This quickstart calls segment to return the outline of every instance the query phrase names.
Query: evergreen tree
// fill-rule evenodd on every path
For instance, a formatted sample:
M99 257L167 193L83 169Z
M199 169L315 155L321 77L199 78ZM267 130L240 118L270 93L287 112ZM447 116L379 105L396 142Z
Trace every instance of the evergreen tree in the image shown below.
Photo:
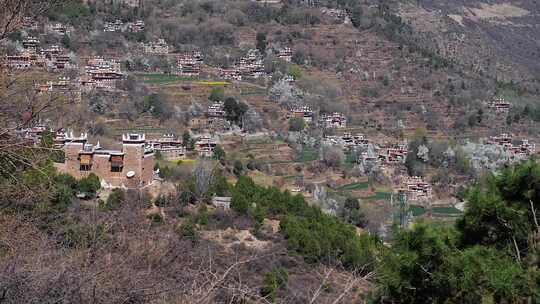
M263 57L266 52L267 44L268 44L267 40L267 36L266 33L260 32L259 31L256 35L256 47L260 52L263 55Z

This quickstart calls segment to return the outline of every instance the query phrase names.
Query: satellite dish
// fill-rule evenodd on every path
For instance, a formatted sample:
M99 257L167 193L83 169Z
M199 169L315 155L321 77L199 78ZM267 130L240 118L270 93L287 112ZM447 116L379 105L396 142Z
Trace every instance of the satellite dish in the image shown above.
M126 173L127 178L133 178L135 176L135 172L134 171L130 171Z

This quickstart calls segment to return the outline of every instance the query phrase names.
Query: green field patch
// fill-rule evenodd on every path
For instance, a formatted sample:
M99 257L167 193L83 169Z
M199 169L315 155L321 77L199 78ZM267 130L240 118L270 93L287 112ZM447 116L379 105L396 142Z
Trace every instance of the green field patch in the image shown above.
M185 81L194 80L194 78L192 77L186 77L174 75L153 73L155 74L150 73L148 74L138 74L137 76L141 77L144 83L149 84L163 84L172 83L180 81Z
M297 161L300 162L307 162L314 161L318 159L318 152L316 149L310 148L304 148L303 150L298 152L297 157Z
M460 215L463 213L462 211L454 207L433 207L432 210L433 215L450 215L448 216Z
M195 159L180 159L176 161L173 162L176 163L178 165L190 165L196 163L197 160Z
M375 194L364 198L364 199L369 200L390 200L391 198L392 193L388 192L384 192L380 191L381 192L375 192Z
M338 188L338 190L346 190L344 191L359 190L366 189L369 187L369 183L367 182L357 182L355 183L347 184Z
M462 212L454 207L432 207L431 212L432 216L441 217L449 217L458 216L462 215ZM413 216L420 216L426 213L427 211L423 206L417 205L410 205L409 211L413 212Z
M260 96L258 95L266 96L267 93L266 90L260 89L256 89L252 90L242 90L240 94L242 96Z
M415 205L410 205L409 211L412 212L413 216L420 216L426 213L426 211L424 207L423 206Z
M357 162L357 158L355 154L350 152L346 152L345 155L345 163L348 164L356 164Z

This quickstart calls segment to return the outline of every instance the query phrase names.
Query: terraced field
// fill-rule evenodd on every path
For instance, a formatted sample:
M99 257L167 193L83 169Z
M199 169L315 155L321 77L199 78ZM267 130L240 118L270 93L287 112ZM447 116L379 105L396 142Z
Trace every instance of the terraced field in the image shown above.
M369 183L367 182L356 182L358 183L353 183L345 185L337 189L340 190L357 190L366 189L369 187Z
M463 214L463 212L451 206L447 206L449 207L432 207L431 212L432 216L437 217L455 217L459 216ZM427 213L428 209L427 211L425 207L418 205L413 205L410 205L409 211L411 211L415 217L421 216Z
M152 85L156 85L167 84L181 81L194 80L195 80L195 78L189 77L185 77L174 75L163 74L157 73L149 73L147 74L137 74L145 84Z

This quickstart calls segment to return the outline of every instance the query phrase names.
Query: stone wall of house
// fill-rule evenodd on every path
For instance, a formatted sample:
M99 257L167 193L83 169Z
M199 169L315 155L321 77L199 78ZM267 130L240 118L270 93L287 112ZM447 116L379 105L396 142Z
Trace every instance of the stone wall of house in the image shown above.
M55 165L60 172L66 173L78 179L83 178L93 173L99 177L105 185L113 187L119 187L136 188L150 184L153 180L154 158L154 153L145 153L145 142L140 142L132 143L124 141L122 153L113 153L113 154L96 151L86 153L82 152L85 142L82 141L78 142L68 142L63 146L65 157L64 163ZM121 172L112 172L112 157L123 157L123 166ZM86 171L81 171L81 163L88 160L91 165L90 170ZM133 177L128 177L129 171L133 171Z
M111 156L107 154L95 154L93 158L93 164L91 172L95 174L106 183L111 186L116 187L127 186L125 181L126 181L126 171L125 169L120 172L112 172L111 161Z
M83 149L84 143L80 142L71 142L66 144L64 147L65 160L64 165L64 170L63 172L68 174L76 178L76 179L80 179L87 176L86 172L80 170L79 152Z
M153 181L154 173L154 162L155 164L154 158L154 154L149 154L151 155L146 155L143 157L142 164L141 181L143 186L145 186L149 184Z
M124 174L126 174L132 170L135 174L132 178L128 178L126 182L130 184L125 186L130 188L135 187L141 183L142 179L142 171L143 165L142 165L144 154L144 143L123 143L124 161Z

